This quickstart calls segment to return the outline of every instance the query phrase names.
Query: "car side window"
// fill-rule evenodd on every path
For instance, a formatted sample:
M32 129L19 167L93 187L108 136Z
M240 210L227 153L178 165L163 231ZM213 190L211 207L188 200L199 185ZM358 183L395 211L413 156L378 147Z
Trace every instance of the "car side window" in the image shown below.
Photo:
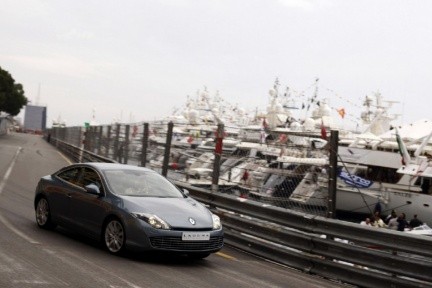
M90 168L84 168L83 173L80 180L79 185L80 186L84 188L86 186L90 184L94 184L99 187L100 191L103 192L103 188L101 179L97 172Z
M77 185L80 169L79 167L75 167L77 168L72 168L64 171L56 175L59 178L69 183Z

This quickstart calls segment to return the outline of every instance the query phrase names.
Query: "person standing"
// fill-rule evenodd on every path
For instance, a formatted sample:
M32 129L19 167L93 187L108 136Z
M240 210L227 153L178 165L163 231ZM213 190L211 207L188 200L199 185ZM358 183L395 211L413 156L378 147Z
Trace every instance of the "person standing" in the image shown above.
M386 225L383 220L382 220L378 211L373 215L374 219L373 224L371 224L375 227L381 228L385 228L386 226Z
M409 226L412 228L415 228L419 226L423 225L423 222L417 218L417 214L415 214L413 220L412 218L409 222Z
M360 222L361 225L373 226L372 225L370 218L366 218L365 220Z
M384 222L388 225L390 220L394 218L397 219L398 217L395 210L393 210L392 209L391 214L389 214L386 218Z
M389 220L388 224L387 224L389 229L394 230L398 230L399 223L398 222L398 217L394 217Z
M400 231L405 231L405 227L406 228L408 227L408 223L407 223L405 214L403 213L401 213L398 218L397 220L398 224L397 230Z

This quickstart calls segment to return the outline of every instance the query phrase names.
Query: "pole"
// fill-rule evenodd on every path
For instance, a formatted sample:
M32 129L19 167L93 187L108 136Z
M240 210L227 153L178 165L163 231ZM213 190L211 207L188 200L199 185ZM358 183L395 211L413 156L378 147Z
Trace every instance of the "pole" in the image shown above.
M113 157L115 161L119 161L120 156L119 153L119 145L120 127L121 127L120 124L116 124L115 138L114 141L114 157Z
M98 136L97 153L99 155L101 155L102 142L103 132L103 126L99 126Z
M129 140L130 129L130 125L126 125L125 138L123 148L122 146L123 152L123 159L124 159L123 163L126 164L128 163L129 150L129 146L130 138Z
M170 156L170 151L172 139L173 129L174 124L171 120L168 124L167 138L166 139L165 150L162 168L162 176L166 177L167 175Z
M146 166L147 152L148 145L149 131L149 125L148 123L144 123L144 127L142 141L141 161L141 166L144 167Z
M104 156L107 157L109 156L110 145L112 127L110 124L107 129L108 129L107 133L106 142L104 143L105 147Z
M220 123L218 126L216 138L216 142L214 154L215 155L214 160L213 172L212 183L212 192L217 192L218 190L218 183L220 172L220 166L223 144L224 126L225 125Z
M336 214L336 205L337 171L337 165L338 143L338 130L331 130L330 143L329 169L328 200L327 214L327 218L335 218Z

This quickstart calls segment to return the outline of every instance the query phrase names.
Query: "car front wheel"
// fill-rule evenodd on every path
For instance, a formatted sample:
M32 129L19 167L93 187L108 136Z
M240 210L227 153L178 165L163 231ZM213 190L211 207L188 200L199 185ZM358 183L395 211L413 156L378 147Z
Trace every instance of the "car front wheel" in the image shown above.
M35 212L36 216L36 220L37 224L40 228L48 229L52 229L55 228L55 224L51 221L51 216L49 204L46 198L44 197L40 197L37 203Z
M105 227L104 232L104 244L106 248L110 253L114 254L118 254L124 250L125 242L125 233L124 228L121 222L117 219L112 219L110 220L109 220Z

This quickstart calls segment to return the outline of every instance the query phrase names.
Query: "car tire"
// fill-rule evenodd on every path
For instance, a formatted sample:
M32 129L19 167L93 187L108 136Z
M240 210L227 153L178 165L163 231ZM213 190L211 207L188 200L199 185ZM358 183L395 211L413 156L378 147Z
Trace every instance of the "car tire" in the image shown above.
M188 257L192 259L197 259L195 260L203 259L209 256L211 254L209 253L192 253L188 254Z
M49 205L48 200L44 197L40 197L37 202L35 209L36 222L39 227L45 229L53 229L57 226L52 222L51 218L51 214Z
M116 218L110 218L107 222L103 231L103 240L104 246L111 254L115 254L117 255L123 252L125 245L126 237L123 224Z

